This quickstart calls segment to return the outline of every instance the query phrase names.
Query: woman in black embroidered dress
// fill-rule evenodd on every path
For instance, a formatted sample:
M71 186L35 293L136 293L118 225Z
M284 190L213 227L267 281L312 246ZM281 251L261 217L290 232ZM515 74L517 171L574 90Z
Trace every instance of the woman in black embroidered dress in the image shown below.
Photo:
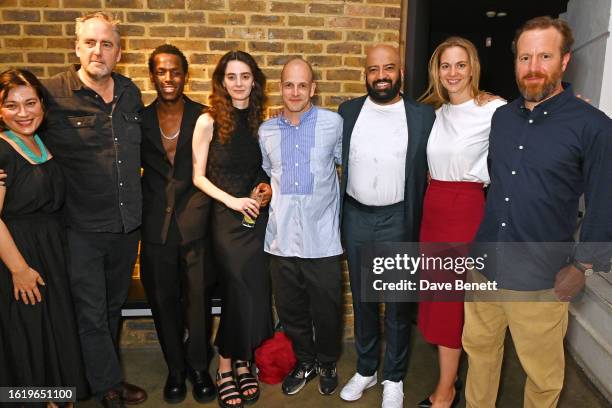
M86 397L87 391L64 254L65 238L59 215L64 199L64 185L61 170L36 133L43 119L42 85L33 74L24 70L9 70L0 74L0 166L7 174L5 185L0 185L0 385L15 387L76 387L78 398ZM49 402L47 407L56 407L55 403Z

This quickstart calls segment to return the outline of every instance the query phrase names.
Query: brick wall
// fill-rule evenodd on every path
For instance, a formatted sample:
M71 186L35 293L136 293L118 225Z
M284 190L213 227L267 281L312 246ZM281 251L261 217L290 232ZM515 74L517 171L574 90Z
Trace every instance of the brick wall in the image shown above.
M398 46L400 35L402 0L294 0L290 1L274 0L0 0L0 71L10 67L26 67L42 78L65 70L66 64L78 62L74 52L74 19L84 12L102 9L115 13L122 22L121 26L123 54L118 70L133 79L143 92L145 103L151 102L155 94L148 78L147 59L153 48L164 42L172 43L184 51L190 63L190 83L185 92L195 99L206 104L211 87L209 80L216 63L227 50L236 49L248 51L254 56L268 77L269 102L272 107L280 105L278 82L282 65L292 56L301 55L313 64L318 82L317 104L334 109L344 100L364 93L363 65L366 46L380 41ZM353 323L350 290L346 279L345 337L351 338Z
M67 64L77 62L74 52L74 21L82 12L103 9L115 13L122 22L121 28L124 53L118 70L132 78L144 93L146 103L155 96L148 78L146 60L152 49L161 43L168 42L178 46L187 54L190 64L191 82L187 92L199 101L206 102L210 88L209 78L218 59L229 49L242 49L254 55L269 79L270 105L280 105L277 82L282 64L291 56L302 55L313 64L319 81L318 104L335 109L343 99L364 93L362 66L365 47L374 42L399 43L401 0L310 0L306 1L246 0L0 0L1 21L0 26L0 69L16 66L28 68L41 77L49 76L63 70Z

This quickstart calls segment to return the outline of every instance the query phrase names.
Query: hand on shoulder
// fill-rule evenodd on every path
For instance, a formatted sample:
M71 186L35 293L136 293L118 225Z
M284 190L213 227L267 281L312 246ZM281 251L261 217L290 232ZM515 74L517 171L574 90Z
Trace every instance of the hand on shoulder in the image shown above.
M490 93L485 91L481 91L474 99L476 105L480 106L484 106L493 101L497 100L505 102L507 102L507 100L506 100L500 96L496 95Z
M591 99L587 97L585 97L580 94L576 94L575 97L582 100L587 103L591 104Z

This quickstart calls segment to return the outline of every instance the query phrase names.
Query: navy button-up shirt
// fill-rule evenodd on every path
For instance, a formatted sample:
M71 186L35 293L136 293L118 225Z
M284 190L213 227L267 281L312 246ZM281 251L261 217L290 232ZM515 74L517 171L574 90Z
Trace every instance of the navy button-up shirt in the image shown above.
M516 290L541 290L553 287L555 275L568 261L571 256L582 262L595 264L597 270L608 270L612 237L612 120L602 112L574 96L568 83L563 92L538 105L531 111L524 106L524 99L520 98L498 109L492 119L489 151L491 186L488 194L484 218L476 237L476 241L493 243L507 242L532 244L495 244L484 273L489 279L496 280L500 288ZM579 198L585 193L586 213L581 227L580 244L575 247L573 236L577 225Z

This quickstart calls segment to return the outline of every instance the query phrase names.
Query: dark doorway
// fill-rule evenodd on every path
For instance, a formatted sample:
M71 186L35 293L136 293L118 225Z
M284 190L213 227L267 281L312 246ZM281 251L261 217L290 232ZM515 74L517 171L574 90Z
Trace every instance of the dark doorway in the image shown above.
M462 1L444 0L408 0L408 26L406 44L406 75L405 92L417 99L427 87L427 64L432 53L436 46L449 36L456 35L464 37L472 41L477 47L482 68L480 88L511 100L519 96L514 78L513 57L511 45L516 29L529 19L537 16L548 15L555 17L566 11L568 0L466 0ZM489 38L490 45L486 46Z

